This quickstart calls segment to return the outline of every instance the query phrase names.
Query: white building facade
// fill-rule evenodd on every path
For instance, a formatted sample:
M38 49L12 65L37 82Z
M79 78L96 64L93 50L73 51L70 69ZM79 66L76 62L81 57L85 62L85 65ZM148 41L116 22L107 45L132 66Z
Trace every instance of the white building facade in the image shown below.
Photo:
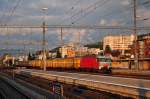
M104 37L103 43L104 41L103 46L104 51L106 47L106 45L109 45L112 51L113 50L128 50L131 48L129 46L133 44L134 38L134 36L132 35L119 35L115 36L108 36Z

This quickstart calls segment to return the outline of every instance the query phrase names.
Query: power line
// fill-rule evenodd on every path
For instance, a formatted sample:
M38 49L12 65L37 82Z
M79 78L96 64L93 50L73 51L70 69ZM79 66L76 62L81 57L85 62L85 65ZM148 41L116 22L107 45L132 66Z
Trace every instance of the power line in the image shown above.
M83 18L84 18L91 13L93 13L96 9L101 7L105 5L107 2L108 4L107 0L104 1L104 2L99 5L96 3L95 2L95 6L91 6L91 9L90 7L89 11L86 12L78 18L71 23L74 23L78 21ZM96 4L97 4L97 5L96 6Z
M16 3L16 4L11 10L8 14L9 19L7 21L4 25L5 26L7 26L7 25L11 18L15 12L21 1L22 0L18 0ZM6 42L5 44L7 47L8 49L9 42ZM9 32L8 34L9 30L8 32L8 26L7 28L7 32L8 36L7 34L9 40ZM2 18L6 15L4 14L0 17Z
M22 0L18 0L17 2L16 0L16 5L13 7L8 15L9 18L5 24L5 25L9 22L11 18L14 14L19 5L21 1Z
M101 1L98 1L93 4L83 9L82 9L76 13L71 16L71 18L73 18L78 15L79 15L85 11L91 9L92 7L96 7L100 2L101 4ZM105 0L102 1L105 2Z
M71 11L76 8L74 7L77 6L80 2L82 0L77 0L70 9L68 9L65 13L65 14L69 14L70 12ZM74 1L75 1L76 0L74 0Z
M131 11L129 10L133 7L128 7L124 8L122 11L121 9L118 13L117 11L113 12L112 11L109 13L98 16L100 17L108 17L112 16L112 14L120 15L125 13L126 12ZM110 7L110 9L111 9L111 8Z
M131 30L135 27L131 26L105 26L91 25L47 25L44 27L49 28L60 28L58 29L63 28L67 28L70 29L68 28L77 29L120 29ZM22 25L0 25L0 28L38 28L36 29L41 28L43 28L43 26L35 25L37 26L32 25L32 26L27 25L29 26L25 25L24 26ZM137 30L150 30L150 27L137 27Z
M96 6L100 3L105 1L106 0L100 1L102 0L98 1L83 9L82 9L79 11L75 13L69 17L61 21L61 23L69 19L72 19L77 16L81 14L85 11L91 9L91 8Z
M100 16L101 17L106 17L104 18L108 17L111 17L112 15L113 14L120 13L116 15L119 16L121 16L126 13L130 11L131 13L131 9L135 6L131 3L131 6L122 10L121 10L118 12L114 11L116 12L112 11L110 13ZM148 19L150 18L144 18L143 21L146 20L150 21ZM125 15L124 16L124 20L126 16L128 19L129 19L129 16ZM144 4L150 3L148 2L150 1L145 1L145 3ZM128 24L130 20L128 20L129 21L125 24ZM131 15L131 21L132 19L132 13ZM133 22L132 20L131 23Z
M3 13L0 18L1 20L5 15L5 14L2 10L1 12L3 12ZM7 7L6 10L8 7L7 5ZM2 19L1 22L2 24Z
M73 11L78 4L79 4L81 0L77 0L73 5L74 6L70 6L72 7L68 9L64 14L65 15L67 15L71 13L71 11ZM66 19L67 18L63 19L61 22L57 23L59 24L63 23ZM74 1L75 1L76 0L74 0Z
M143 5L147 6L146 7L150 7L150 6L149 6L150 2L149 0L145 1L141 4Z

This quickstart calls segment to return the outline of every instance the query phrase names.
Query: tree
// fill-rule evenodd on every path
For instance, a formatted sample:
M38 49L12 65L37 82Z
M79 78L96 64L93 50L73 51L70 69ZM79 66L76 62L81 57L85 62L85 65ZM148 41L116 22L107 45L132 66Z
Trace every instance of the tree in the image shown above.
M96 43L88 44L84 45L85 47L92 48L100 48L102 51L103 47L103 42L94 42Z
M61 54L59 50L57 50L57 54L56 58L61 58Z
M32 58L31 53L29 51L28 58L30 61Z
M111 52L111 49L109 45L106 45L105 49L104 54L111 54L112 50Z

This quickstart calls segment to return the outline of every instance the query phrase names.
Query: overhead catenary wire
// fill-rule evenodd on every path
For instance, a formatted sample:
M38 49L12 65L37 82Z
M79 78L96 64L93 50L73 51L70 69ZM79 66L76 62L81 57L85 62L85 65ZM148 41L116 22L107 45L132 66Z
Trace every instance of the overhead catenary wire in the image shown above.
M71 6L65 13L64 11L64 15L68 15L69 17L70 13L71 15L74 10L78 5L79 3L80 5L81 0L77 0L73 5L74 6ZM64 22L66 19L67 21L68 16L67 18L63 18L62 21L61 21L57 24L60 24ZM74 1L75 1L76 0L74 0Z
M99 16L99 17L103 18L103 17L107 18L105 17L111 17L113 15L111 14L116 14L117 16L128 12L132 10L130 9L133 7L127 7L123 9L118 12L119 11L114 11L116 12L112 11L109 13L104 14ZM110 7L110 9L111 9L111 8Z
M4 10L2 11L2 9L1 9L0 23L2 24L3 20L2 19L5 17L6 14L6 9L10 9L8 8L9 6L7 5L6 8L4 8ZM4 10L5 10L5 11ZM4 12L3 11L4 11Z
M96 6L97 8L97 5L101 4L103 2L107 0L101 0L99 1L99 0L90 5L82 9L77 12L66 18L59 23L61 23L67 20L75 18L77 16L78 16L88 10Z
M80 16L72 22L73 24L78 21L82 19L83 18L84 18L91 13L92 13L98 8L102 7L111 0L105 0L99 5L96 3L95 2L95 6L93 6L89 7L89 9L83 13L84 14Z
M76 2L72 4L74 5L72 6L68 9L67 10L65 13L66 15L70 14L81 1L82 0L72 0Z
M76 13L71 16L71 18L72 18L83 13L84 11L88 10L93 7L95 7L102 2L103 2L107 1L105 0L101 1L98 1L87 7L83 9L82 9Z
M93 25L47 25L46 28L56 28L54 29L59 28L59 29L62 28L70 29L68 28L77 29L94 29L92 30L99 29L117 29L115 30L120 29L132 30L133 28L133 26L107 26ZM0 28L35 28L38 29L43 27L39 25L6 25L8 26L4 25L0 25ZM150 27L137 27L137 30L150 30Z
M74 28L73 26L72 28ZM107 28L107 27L106 26L106 28ZM113 27L112 28L113 30Z
M131 20L132 20L132 15L128 13L131 13L131 9L133 8L133 5L129 4L128 6L125 6L125 8L122 9L119 9L119 11L111 11L112 12L106 13L106 14L103 14L99 16L100 19L104 19L104 18L106 19L111 17L114 16L114 17L117 17L117 20L116 21L120 22L120 23L123 23L123 24L120 24L121 27L122 25L127 25L129 23L129 21L132 22ZM126 18L130 19L128 21L125 21ZM106 9L113 9L112 7L110 7ZM106 12L105 10L104 12ZM123 18L121 18L123 16ZM118 17L120 17L120 19ZM131 18L129 18L130 16ZM109 21L111 21L110 19ZM95 25L97 25L97 23ZM129 15L131 15L129 16ZM129 5L130 5L130 6ZM118 20L119 19L119 20ZM99 23L98 23L99 24Z
M8 14L8 18L9 17L7 21L7 22L4 23L5 25L9 23L8 22L12 19L11 18L14 14L18 7L21 1L22 0L17 0L16 3L16 4L11 10Z
M5 25L6 27L9 22L11 18L15 12L21 1L22 0L18 0L17 2L16 0L16 5L12 8L8 14L8 17L7 22L4 22L3 25L4 23L4 27ZM9 41L9 36L8 38L9 34L9 31L7 26L6 29L7 29L7 33L6 33ZM6 48L8 49L9 42L7 41L6 40L5 44L7 47ZM4 12L1 17L2 18L6 16ZM2 23L2 21L0 22ZM1 24L1 25L2 25L2 24Z
M145 1L141 4L147 7L148 9L150 6L150 1L148 0L146 1Z

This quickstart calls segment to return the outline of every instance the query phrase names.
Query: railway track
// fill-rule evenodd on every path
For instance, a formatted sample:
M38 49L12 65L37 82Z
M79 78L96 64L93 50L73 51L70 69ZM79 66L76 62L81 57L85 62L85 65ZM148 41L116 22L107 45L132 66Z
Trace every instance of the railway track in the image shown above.
M20 92L10 85L4 81L2 80L4 79L0 79L0 99L11 99L13 96L13 99L28 99L30 98L24 94ZM17 97L18 97L19 98L17 98Z
M141 76L133 75L121 74L123 75L119 74L110 74L108 75L103 75L106 76L119 77L129 78L142 79L150 79L150 76Z
M95 72L83 71L67 70L63 71L65 70L52 70L48 69L48 71L52 71L61 72L76 73L85 74L98 75L107 76L118 77L129 78L142 79L150 79L150 75L145 75L147 74L143 75L139 75L141 74L137 75L137 73L128 74L126 73L114 73L112 72L111 74L107 74ZM3 69L0 69L0 71L3 70L3 71L7 71L8 70L9 71L14 69L16 68L7 68Z
M105 92L99 92L95 90L91 90L83 87L78 86L70 85L63 84L64 88L64 96L68 98L69 99L86 99L86 97L90 97L89 98L91 97L93 99L99 99L99 97L104 97L102 98L109 99L111 96L112 98L110 99L117 99L115 98L121 99L119 98L123 99L127 99L126 98L122 96L109 93ZM41 87L39 88L43 88L51 92L53 91L50 89L49 82L50 82L49 80L38 77L37 77L26 75L15 74L15 78L20 79L32 84ZM5 73L10 74L8 75L12 76L12 72L9 72L9 71ZM95 98L92 97L95 96Z
M45 99L45 97L43 95L39 94L36 92L28 88L27 88L21 84L17 82L10 76L5 73L2 73L1 71L0 76L0 89L1 95L3 95L2 99L13 99L11 98L16 99Z
M24 81L33 85L35 85L41 88L45 89L50 92L52 92L52 88L51 90L49 84L50 81L46 79L43 79L39 77L35 77L31 76L33 77L25 75L15 74L15 79L19 79ZM70 86L68 85L63 84L64 87L65 85L64 90L64 96L68 97L70 98L64 98L67 99L86 99L78 95L76 95L68 91L68 90ZM6 71L4 72L10 76L12 76L12 74L13 76L12 71Z
M63 83L68 84L83 86L87 87L87 88L96 90L97 91L102 91L109 92L115 94L124 95L122 96L139 97L150 97L149 90L149 80L141 79L128 78L118 77L105 76L99 75L84 74L78 73L57 72L53 71L49 71L37 70L25 69L21 69L19 70L14 70L19 74L28 74L34 76L40 77L46 79L52 80L56 80ZM145 94L141 94L141 92L145 92Z
M43 88L43 86L39 86L41 83L41 85L45 85L47 84L43 83L43 80L42 80L38 78L39 79L33 79L35 78L31 77L28 76L15 74L14 78L13 79L13 75L12 71L6 71L2 73L4 74L2 75L8 76L6 77L11 78L16 82L20 84L26 88L27 88L33 91L34 92L35 92L40 95L44 97L42 98L38 98L39 97L35 98L32 98L32 97L28 99L43 99L43 98L46 99L66 99L65 97L57 95L45 89L48 88L48 87ZM21 98L13 98L16 99L23 99Z
M150 79L150 75L136 75L135 73L129 74L123 73L119 74L121 73L115 73L107 74L95 72L83 71L67 70L65 71L59 70L48 70L51 71L61 72L74 73L86 74L97 75L107 76L118 77L129 78L142 79Z

